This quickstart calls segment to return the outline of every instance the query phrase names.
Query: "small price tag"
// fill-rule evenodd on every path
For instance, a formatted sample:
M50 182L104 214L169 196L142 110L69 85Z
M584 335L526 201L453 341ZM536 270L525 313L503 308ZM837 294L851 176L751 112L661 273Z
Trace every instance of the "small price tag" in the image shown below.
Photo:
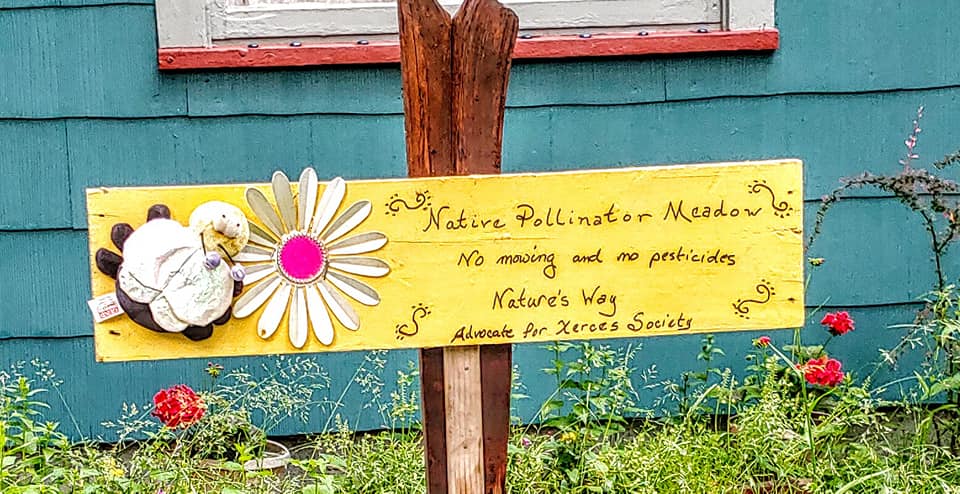
M99 323L120 315L125 313L119 304L115 294L111 292L92 299L87 302L92 312L95 321Z

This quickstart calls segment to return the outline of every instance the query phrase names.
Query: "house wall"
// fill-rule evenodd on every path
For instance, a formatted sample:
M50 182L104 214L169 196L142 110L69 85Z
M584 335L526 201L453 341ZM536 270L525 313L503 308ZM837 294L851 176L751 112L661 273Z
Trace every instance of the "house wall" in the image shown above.
M304 166L314 166L321 177L403 177L405 168L400 75L398 66L336 67L321 69L158 73L154 11L151 0L0 0L0 253L0 369L17 361L46 360L62 380L62 400L52 393L50 417L74 435L111 437L99 423L118 416L122 402L146 403L158 388L181 382L204 384L206 360L98 364L94 361L91 317L85 303L90 296L84 188L97 185L173 184L266 181L275 168L295 177ZM804 159L808 226L819 197L838 185L838 178L865 171L895 172L916 107L926 105L919 151L925 164L960 147L960 1L907 2L900 0L781 0L776 7L782 45L775 53L574 60L518 64L513 69L506 112L503 172L793 157ZM899 333L888 325L909 322L934 278L921 225L894 200L873 195L836 206L810 256L827 258L826 264L812 273L807 304L849 310L857 321L857 331L831 344L847 368L862 376L872 371L878 348L893 346ZM350 383L340 412L359 428L378 428L383 423L353 380L366 355L350 353L317 356L331 377L330 396L335 400ZM642 345L637 367L655 366L662 380L697 366L698 335L618 341L617 345ZM552 388L552 379L540 372L551 355L539 346L517 346L514 358L530 398L519 402L517 414L528 419ZM740 368L756 332L718 335L716 341L727 353L720 364ZM387 353L382 395L387 398L398 369L405 369L417 353L402 351ZM326 411L316 411L307 425L289 421L274 433L312 432L326 424ZM226 367L272 365L268 358L216 359ZM816 318L808 326L811 340L820 341ZM789 341L790 331L774 331L775 341ZM957 276L956 252L948 264Z

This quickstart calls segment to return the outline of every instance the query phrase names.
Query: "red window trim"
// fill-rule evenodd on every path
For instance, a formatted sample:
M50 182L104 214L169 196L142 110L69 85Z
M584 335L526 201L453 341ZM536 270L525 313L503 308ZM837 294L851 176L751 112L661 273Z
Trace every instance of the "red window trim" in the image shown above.
M747 51L771 51L779 48L779 31L775 29L706 32L666 32L641 35L637 33L622 33L579 35L552 35L518 39L514 52L514 60L558 59L569 58ZM179 70L229 68L291 67L362 64L388 64L399 63L399 45L397 41L368 41L370 42L304 44L300 46L282 45L267 45L254 48L242 46L225 46L206 48L161 48L158 54L159 70Z

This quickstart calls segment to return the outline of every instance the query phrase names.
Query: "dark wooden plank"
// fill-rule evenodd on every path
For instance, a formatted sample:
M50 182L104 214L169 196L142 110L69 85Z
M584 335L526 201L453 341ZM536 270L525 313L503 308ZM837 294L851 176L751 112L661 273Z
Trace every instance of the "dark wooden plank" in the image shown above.
M461 174L499 173L502 147L504 112L511 61L511 55L518 30L518 20L515 13L494 0L468 0L460 7L453 20L453 115L457 138L455 146L457 172Z
M419 356L421 387L421 417L424 436L427 494L447 494L448 481L447 476L446 419L446 399L444 373L443 348L432 348L419 350Z
M407 162L408 175L414 177L451 175L455 173L450 104L452 91L451 62L451 20L449 14L433 0L400 0L398 4L398 19L400 32L402 93L405 119ZM448 487L446 433L446 399L443 348L420 349L420 362L423 430L424 434L427 494L447 494Z
M450 175L454 173L454 139L451 134L452 124L450 107L453 87L451 53L450 49L452 25L449 14L433 0L412 0L400 2L398 11L400 32L401 58L408 172L410 176L431 176Z
M507 457L507 447L510 431L510 424L512 381L512 344L480 346L482 397L483 429L483 439L485 490L486 494L503 493L506 481Z

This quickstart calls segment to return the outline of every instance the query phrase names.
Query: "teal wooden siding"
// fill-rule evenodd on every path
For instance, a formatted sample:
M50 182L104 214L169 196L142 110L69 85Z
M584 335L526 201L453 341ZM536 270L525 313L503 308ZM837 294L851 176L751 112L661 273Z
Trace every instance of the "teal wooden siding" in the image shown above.
M104 434L100 421L116 417L122 402L146 402L157 388L177 382L203 383L205 360L98 364L93 359L90 316L84 301L90 296L83 188L96 185L171 184L264 181L277 168L293 174L310 164L322 175L355 178L404 176L405 172L400 74L397 66L339 67L316 69L161 73L157 71L154 9L150 0L0 0L0 148L0 253L0 365L36 358L47 360L64 380L64 398L83 436ZM919 151L925 162L960 149L960 1L905 2L901 0L779 1L776 14L783 45L776 53L574 60L517 64L511 76L504 140L505 172L787 157L804 159L808 225L819 197L838 185L837 178L866 170L895 171L916 106L927 105ZM880 346L892 346L899 334L886 326L910 321L918 299L934 281L920 225L891 198L864 195L835 207L810 255L828 258L811 280L807 304L849 309L859 322L853 336L835 340L835 351L852 371L866 373ZM662 380L697 365L698 336L618 341L617 345L642 344L640 367L655 365ZM529 418L552 385L540 372L549 355L537 346L519 346L514 356L531 399L518 403L520 416ZM333 396L349 384L362 354L333 354L317 356L331 375ZM755 333L719 335L717 341L728 352L724 363L738 369ZM363 428L381 427L380 418L363 407L363 398L351 394L342 413ZM416 353L390 352L384 378L388 384ZM318 411L309 425L287 422L279 433L316 431L327 419ZM73 423L60 403L53 402L52 418L66 425ZM225 365L260 366L266 359L221 359ZM959 254L954 252L948 266L956 268Z

